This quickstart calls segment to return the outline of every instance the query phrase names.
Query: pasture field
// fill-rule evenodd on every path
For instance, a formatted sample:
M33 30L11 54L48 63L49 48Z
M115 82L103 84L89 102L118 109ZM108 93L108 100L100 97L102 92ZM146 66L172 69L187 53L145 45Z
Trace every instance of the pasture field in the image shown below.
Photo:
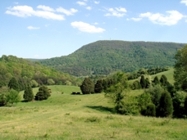
M0 110L0 139L3 140L111 140L179 140L187 140L187 120L183 119L159 118L146 117L138 116L129 116L114 114L113 111L113 106L109 99L104 96L104 94L76 95L71 95L71 91L80 91L79 87L67 86L50 86L52 91L51 96L48 100L42 101L35 101L27 103L21 102L12 107L1 107ZM128 94L136 94L143 91L132 91ZM38 89L33 89L34 93L36 93ZM19 93L22 97L23 92Z

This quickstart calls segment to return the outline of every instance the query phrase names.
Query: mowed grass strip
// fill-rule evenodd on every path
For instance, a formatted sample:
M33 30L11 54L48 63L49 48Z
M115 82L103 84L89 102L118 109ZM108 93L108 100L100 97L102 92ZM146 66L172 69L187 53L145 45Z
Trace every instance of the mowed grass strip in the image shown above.
M79 87L65 86L50 86L52 91L51 96L48 100L42 101L35 101L27 103L21 102L13 107L4 107L0 108L1 113L0 122L1 127L0 130L0 139L7 140L38 140L42 139L57 140L67 139L72 140L72 139L85 140L106 140L110 139L129 140L140 140L144 139L161 140L185 140L187 137L187 121L184 119L156 118L149 117L135 116L129 116L114 114L112 109L113 105L111 103L109 99L105 98L104 94L76 95L71 95L71 92L76 91L76 92L80 91ZM137 91L131 91L132 96L140 93ZM38 89L34 89L34 93L36 93Z

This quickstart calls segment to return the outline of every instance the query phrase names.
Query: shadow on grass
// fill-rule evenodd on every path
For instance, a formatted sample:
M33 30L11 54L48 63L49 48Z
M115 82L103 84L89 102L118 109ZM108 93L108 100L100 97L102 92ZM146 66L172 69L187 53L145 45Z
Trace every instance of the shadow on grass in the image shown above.
M86 106L86 107L97 110L103 112L108 112L115 113L114 108L101 106Z

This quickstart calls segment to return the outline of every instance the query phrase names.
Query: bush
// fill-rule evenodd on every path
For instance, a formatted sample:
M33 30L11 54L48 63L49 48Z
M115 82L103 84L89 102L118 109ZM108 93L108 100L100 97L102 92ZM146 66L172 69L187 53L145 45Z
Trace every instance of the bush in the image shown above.
M27 102L32 101L34 97L34 95L31 87L29 85L27 86L26 86L23 96L24 100Z
M184 102L184 113L187 117L187 95Z
M6 105L10 105L11 106L15 103L19 102L20 100L19 92L13 89L11 89L7 95L6 93Z
M90 78L85 78L81 86L80 87L81 90L83 94L87 94L94 93L94 84L91 80Z
M178 118L183 118L185 114L184 113L184 105L186 93L180 92L181 93L176 93L175 96L174 95L172 102L173 100L173 117Z
M41 86L39 89L39 90L36 95L35 98L35 100L44 100L48 99L49 96L50 98L50 93L51 91L45 86Z
M173 108L172 99L169 93L170 92L164 91L161 96L159 106L158 107L157 116L162 117L166 117L170 116L173 112Z
M152 104L151 95L148 93L146 92L144 93L139 96L138 97L138 104L140 112L142 115L146 115L147 106L150 104Z
M2 92L4 93L0 93L0 106L5 106L7 102L6 98L6 94L8 93Z
M148 104L146 110L145 115L148 116L156 116L156 108L154 104L153 103L149 103L151 104Z

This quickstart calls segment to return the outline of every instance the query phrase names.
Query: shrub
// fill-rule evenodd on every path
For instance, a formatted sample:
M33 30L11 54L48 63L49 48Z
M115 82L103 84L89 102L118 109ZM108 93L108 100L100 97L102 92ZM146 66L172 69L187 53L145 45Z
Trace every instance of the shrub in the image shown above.
M173 108L172 99L169 93L170 92L164 91L161 96L159 106L158 107L157 116L162 117L167 117L171 115L173 111Z
M146 92L138 96L138 104L140 112L142 115L146 115L147 106L150 104L152 104L151 95L148 93Z
M81 86L80 87L81 90L83 94L87 94L94 93L94 84L91 80L90 78L85 78Z
M187 96L185 97L184 106L184 112L187 117Z
M156 116L156 108L154 104L153 103L149 103L147 106L145 114L147 116Z
M184 105L186 93L181 92L179 93L180 92L176 93L172 100L173 102L173 117L178 118L183 118L185 114L184 113Z
M32 101L34 97L34 95L32 89L30 85L26 86L23 96L24 100L27 102Z
M49 96L50 98L50 90L45 86L41 86L39 89L39 90L36 95L35 98L35 100L44 100L48 99Z
M19 92L13 89L11 89L7 95L6 93L6 105L10 105L11 106L15 103L19 102L20 100Z

